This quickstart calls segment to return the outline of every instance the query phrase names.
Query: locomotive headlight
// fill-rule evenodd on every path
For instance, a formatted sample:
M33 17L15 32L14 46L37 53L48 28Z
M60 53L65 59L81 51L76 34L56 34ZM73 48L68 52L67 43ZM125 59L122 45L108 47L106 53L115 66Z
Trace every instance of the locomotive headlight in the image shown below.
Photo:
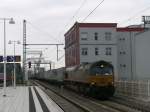
M91 85L95 85L95 82L91 82Z
M105 66L103 65L99 66L102 68Z

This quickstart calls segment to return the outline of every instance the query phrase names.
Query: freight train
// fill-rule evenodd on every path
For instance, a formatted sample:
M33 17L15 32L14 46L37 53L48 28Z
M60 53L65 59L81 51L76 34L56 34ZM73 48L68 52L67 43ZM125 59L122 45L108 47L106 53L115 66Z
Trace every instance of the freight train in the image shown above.
M115 92L114 81L114 70L112 64L111 64L108 62L101 60L103 61L93 62L95 63L84 64L77 66L66 68L62 68L56 69L49 71L43 74L44 73L38 74L36 78L48 81L52 83L58 84L71 88L76 91L77 91L86 95L90 95L90 96L103 99L103 98L105 99L110 97L113 96L114 92Z

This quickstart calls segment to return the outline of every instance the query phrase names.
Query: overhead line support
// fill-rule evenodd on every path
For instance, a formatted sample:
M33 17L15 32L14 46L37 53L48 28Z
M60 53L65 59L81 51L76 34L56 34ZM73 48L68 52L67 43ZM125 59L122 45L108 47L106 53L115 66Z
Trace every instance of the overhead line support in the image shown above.
M26 44L26 46L30 46L28 45L32 46L45 45L56 45L57 49L57 62L59 60L58 53L58 46L61 45L65 45L63 44Z

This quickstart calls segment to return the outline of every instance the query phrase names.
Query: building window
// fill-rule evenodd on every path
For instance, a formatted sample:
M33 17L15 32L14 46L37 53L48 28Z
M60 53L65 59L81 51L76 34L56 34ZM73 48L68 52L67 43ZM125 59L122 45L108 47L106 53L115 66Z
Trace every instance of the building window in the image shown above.
M81 40L87 40L88 36L88 33L86 32L82 32L81 35Z
M122 68L126 68L126 64L120 64L121 69Z
M119 41L125 41L125 38L119 38Z
M82 48L81 54L84 55L88 55L88 48Z
M123 52L124 56L126 53L124 50Z
M95 48L95 55L99 55L99 49L97 48Z
M98 33L96 32L95 31L94 36L95 40L98 40Z
M112 33L110 32L106 32L105 35L105 40L110 41L111 39Z
M106 55L112 55L112 48L108 47L107 49L106 47Z
M120 55L125 55L127 53L124 51L120 51Z

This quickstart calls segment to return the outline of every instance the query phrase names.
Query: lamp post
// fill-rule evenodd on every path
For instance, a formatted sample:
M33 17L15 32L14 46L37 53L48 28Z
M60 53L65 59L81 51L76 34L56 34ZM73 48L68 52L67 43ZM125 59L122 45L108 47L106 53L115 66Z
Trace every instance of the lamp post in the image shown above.
M0 18L0 21L1 19L4 23L3 22L4 26L4 85L3 83L4 93L3 95L5 98L6 94L6 59L7 61L6 54L6 21L9 21L9 24L15 24L14 20L12 19L14 18Z
M15 46L16 44L20 44L20 41L11 41L10 39L9 44L13 44L14 46L14 54L13 58L14 66L14 88L16 88L16 70L15 57Z

